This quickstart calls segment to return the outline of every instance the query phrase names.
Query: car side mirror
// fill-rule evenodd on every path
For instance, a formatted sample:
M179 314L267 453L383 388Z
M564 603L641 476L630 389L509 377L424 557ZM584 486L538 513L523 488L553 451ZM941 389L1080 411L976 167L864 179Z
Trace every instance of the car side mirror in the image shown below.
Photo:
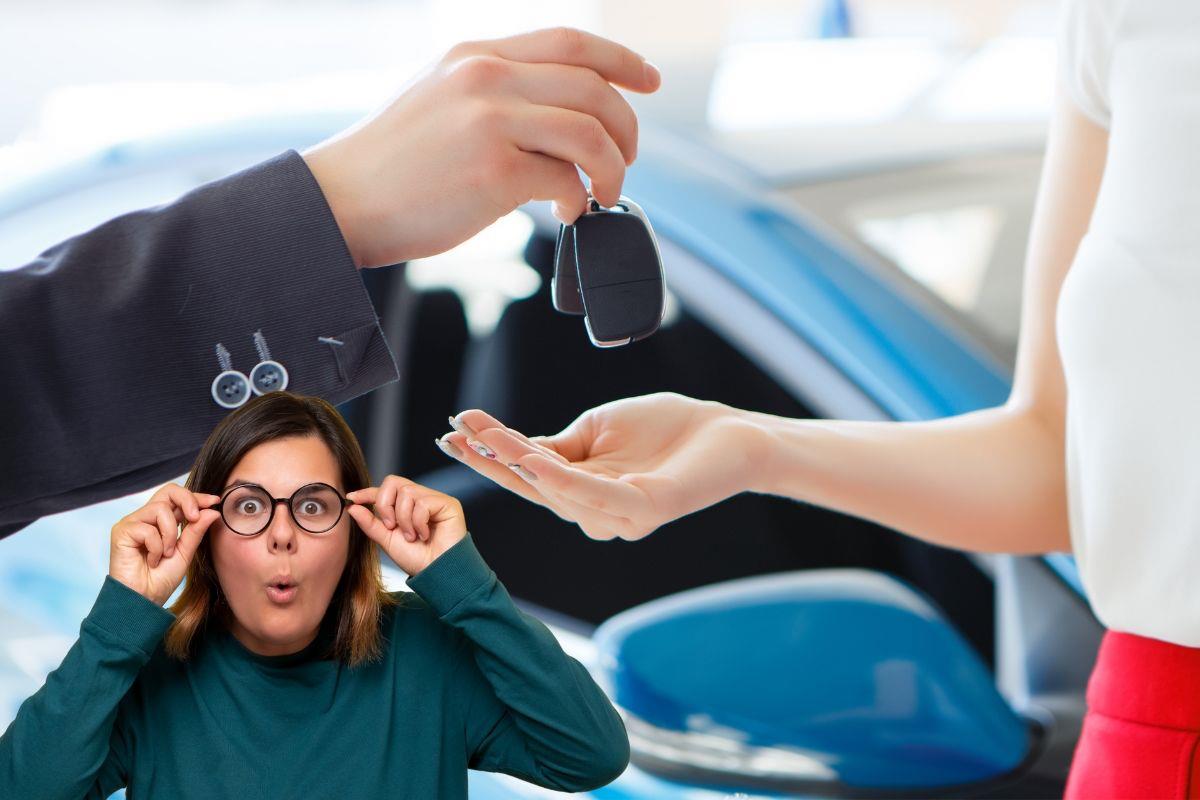
M1036 749L1040 727L1016 714L999 693L985 664L930 601L897 579L865 569L831 569L776 574L722 583L676 594L627 610L603 623L593 635L600 655L600 676L625 717L635 765L671 779L700 784L829 796L962 793L1008 778L1023 769Z

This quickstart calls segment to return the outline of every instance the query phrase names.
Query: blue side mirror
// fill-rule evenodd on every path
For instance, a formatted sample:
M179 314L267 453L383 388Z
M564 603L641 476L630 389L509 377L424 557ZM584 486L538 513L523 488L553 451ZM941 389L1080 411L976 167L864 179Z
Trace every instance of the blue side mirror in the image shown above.
M1001 698L985 665L927 599L896 579L867 570L839 569L778 574L717 584L666 597L623 612L599 626L594 637L600 653L601 676L626 718L635 763L647 771L700 784L839 794L886 791L936 791L993 781L1017 771L1031 755L1037 732Z

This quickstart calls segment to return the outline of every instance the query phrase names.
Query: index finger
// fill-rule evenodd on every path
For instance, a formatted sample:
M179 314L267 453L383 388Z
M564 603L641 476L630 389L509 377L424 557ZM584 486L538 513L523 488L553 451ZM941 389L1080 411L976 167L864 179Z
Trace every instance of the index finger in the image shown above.
M363 505L374 504L379 491L379 487L371 486L345 493L346 497L356 504Z
M195 522L199 517L200 503L195 495L180 485L173 483L168 483L159 488L152 497L151 501L169 500L174 506L182 510L189 521Z
M556 27L543 29L498 39L484 40L473 44L502 58L532 63L558 63L590 68L608 81L642 93L654 92L659 87L661 77L657 69L633 50L601 36L570 27Z

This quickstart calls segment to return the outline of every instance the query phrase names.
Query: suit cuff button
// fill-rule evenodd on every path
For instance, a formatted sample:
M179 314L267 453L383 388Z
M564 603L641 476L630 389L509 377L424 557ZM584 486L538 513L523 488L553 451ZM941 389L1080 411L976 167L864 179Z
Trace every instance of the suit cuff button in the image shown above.
M271 391L280 391L286 389L289 379L287 371L279 362L272 360L266 360L257 364L250 373L249 380L251 390L257 395L261 395Z
M211 390L212 397L216 403L224 408L231 409L236 408L245 403L251 392L250 382L246 376L239 371L233 370L225 370L217 375L212 383Z

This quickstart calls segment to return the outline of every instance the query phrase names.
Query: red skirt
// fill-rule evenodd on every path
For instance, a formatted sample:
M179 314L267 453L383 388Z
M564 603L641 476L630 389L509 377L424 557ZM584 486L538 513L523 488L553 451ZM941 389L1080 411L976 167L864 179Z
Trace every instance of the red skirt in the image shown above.
M1099 800L1103 798L1200 798L1200 649L1127 633L1108 631L1104 636L1087 688L1087 710L1064 793L1067 800Z

